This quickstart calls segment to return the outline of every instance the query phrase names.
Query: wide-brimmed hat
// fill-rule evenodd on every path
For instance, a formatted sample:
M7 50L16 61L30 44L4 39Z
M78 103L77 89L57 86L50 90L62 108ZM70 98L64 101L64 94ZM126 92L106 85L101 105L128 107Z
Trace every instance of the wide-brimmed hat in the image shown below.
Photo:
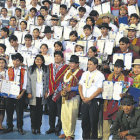
M130 95L126 95L122 97L121 100L121 105L125 105L129 106L133 105L137 103L134 99L133 96Z
M15 53L17 54L13 54L11 57L13 61L14 60L19 59L21 63L25 60L24 59L20 53Z
M71 55L69 62L79 63L79 57L76 55Z
M104 27L105 28L109 29L110 30L113 28L109 27L108 23L103 23L100 25L99 26L100 29Z
M99 16L99 18L108 17L113 20L114 18L114 16L112 14L108 13L104 14L103 14Z
M135 24L131 24L127 29L127 30L131 30L138 31L138 30Z
M121 59L117 59L114 65L115 67L119 67L124 68L125 66L124 65L124 61Z
M42 2L43 6L45 2L48 2L50 6L52 3L50 0L45 0Z
M133 64L132 62L132 65L140 65L140 59L135 59Z
M50 26L45 26L44 32L42 33L53 33L53 31L52 31Z

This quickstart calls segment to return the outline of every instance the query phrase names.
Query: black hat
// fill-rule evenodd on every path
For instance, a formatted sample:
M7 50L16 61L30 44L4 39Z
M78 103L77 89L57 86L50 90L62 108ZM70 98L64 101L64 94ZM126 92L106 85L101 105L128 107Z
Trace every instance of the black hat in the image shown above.
M126 95L122 97L121 100L121 105L125 105L130 106L136 104L138 102L134 101L134 100L133 96L129 95Z
M14 54L10 57L12 57L12 61L13 60L19 59L21 63L25 60L24 59L20 53L15 53L17 54Z
M99 26L100 30L103 26L104 27L108 29L111 30L111 27L109 27L108 23L103 23L100 25Z
M119 59L117 59L114 65L115 67L119 67L124 68L125 67L124 64L123 60Z
M53 31L52 31L50 26L45 26L44 33L53 33Z
M71 57L69 61L70 62L79 63L79 57L75 55L71 55Z
M48 0L45 0L42 2L43 6L45 2L48 2L50 6L52 3L52 2Z

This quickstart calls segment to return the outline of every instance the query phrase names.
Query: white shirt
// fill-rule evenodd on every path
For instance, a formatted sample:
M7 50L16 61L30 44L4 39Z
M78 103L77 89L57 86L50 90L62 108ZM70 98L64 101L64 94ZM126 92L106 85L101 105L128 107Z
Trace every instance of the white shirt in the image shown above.
M16 52L13 46L9 46L11 47L6 48L6 52L5 53L6 55L15 54ZM17 52L20 52L22 47L21 43L20 45L19 43Z
M14 82L16 82L20 83L20 78L21 74L20 76L21 67L18 67L16 70L14 67ZM23 89L27 90L26 89L27 81L27 71L25 71L24 76L24 82L22 88ZM6 74L6 80L9 80L8 71L7 69Z
M113 28L111 30L115 32L118 32L118 27L115 25L111 23L109 23L109 27Z
M33 8L36 8L38 12L40 10L41 6L37 4L37 6ZM30 9L34 6L30 5L29 5L27 9L27 10L29 13Z
M33 55L37 55L39 53L38 49L37 49L33 46L32 46L28 48L26 46L22 46L20 50L21 55L22 53L22 51L32 52Z
M93 29L93 31L92 35L96 37L97 39L100 35L101 37L101 30L95 25Z
M41 81L42 82L37 82L36 80L36 97L42 97L43 95L43 82ZM38 69L39 75L40 75L44 74L43 73L42 69L40 69L39 71Z
M85 40L92 40L93 37L92 34L91 35L86 38L85 36L84 39Z
M85 97L89 97L95 93L98 89L98 88L102 88L103 79L104 81L105 79L105 78L103 74L99 71L98 70L94 70L93 72L86 71L83 73L80 81L79 84L82 85L83 96ZM90 80L92 76L93 79L91 85L89 88L86 88L86 81L87 75L89 75L89 80ZM100 94L96 97L94 98L101 98L101 94Z

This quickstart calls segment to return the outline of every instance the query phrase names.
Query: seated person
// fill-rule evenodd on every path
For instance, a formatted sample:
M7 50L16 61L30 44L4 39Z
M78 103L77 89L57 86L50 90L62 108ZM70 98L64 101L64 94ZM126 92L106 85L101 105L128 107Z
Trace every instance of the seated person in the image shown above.
M125 139L127 140L134 139L132 140L139 139L140 137L140 110L137 110L134 106L135 102L136 103L131 95L127 95L123 96L121 100L122 110L120 110L117 114L115 121L114 121L112 126L110 130L111 134L112 136L113 134L113 140Z
M63 46L61 42L59 41L58 41L54 43L54 48L55 50L53 51L63 51Z
M109 25L106 23L101 23L103 24L99 26L99 27L101 31L101 36L98 37L98 39L109 39L109 31L111 30L111 26L110 28Z
M139 53L140 56L140 36L138 39L136 36L137 30L138 32L136 25L135 24L131 24L129 27L128 29L127 27L128 33L128 35L127 36L131 44L130 45L130 49L131 49L137 53Z
M78 42L75 47L74 54L75 52L75 55L83 56L84 54L84 47L82 43L83 42Z
M91 26L86 24L83 28L85 36L83 39L84 40L94 40L96 38L92 36L92 30Z
M139 23L139 16L135 13L134 13L130 15L130 25L133 24L135 24L137 26Z
M125 5L124 5L120 6L120 7L118 20L118 24L122 24L121 23L129 25L128 24L128 17L127 12L128 14L127 6Z
M129 75L132 79L133 81L133 85L132 86L136 88L139 88L140 90L140 59L135 59L133 64L132 62L133 70L132 68L132 72L129 73Z

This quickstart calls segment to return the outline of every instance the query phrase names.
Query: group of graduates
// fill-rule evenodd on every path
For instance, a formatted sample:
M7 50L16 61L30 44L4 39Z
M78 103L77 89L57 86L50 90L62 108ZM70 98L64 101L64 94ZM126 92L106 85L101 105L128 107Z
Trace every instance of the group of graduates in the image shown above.
M18 131L21 135L25 134L23 127L23 122L25 102L28 98L28 103L30 108L31 128L33 134L41 134L40 130L42 122L43 109L46 105L49 110L49 124L50 128L46 132L46 134L54 133L61 138L68 140L74 139L76 121L79 115L81 115L82 139L109 139L111 135L113 139L140 139L140 112L135 106L135 102L133 96L129 95L129 91L121 94L121 100L105 99L102 98L103 86L103 81L124 82L129 83L129 86L140 89L140 33L139 10L136 0L74 0L6 0L1 10L0 23L0 79L20 83L20 92L16 99L5 96L0 98L0 130L4 133L12 132L14 127L13 122L13 115L15 109L17 114L17 125ZM6 113L7 129L3 128L2 124L5 114L6 109ZM109 6L103 10L104 5ZM60 134L62 129L65 134ZM117 59L114 57L117 53ZM56 117L58 117L56 126Z

